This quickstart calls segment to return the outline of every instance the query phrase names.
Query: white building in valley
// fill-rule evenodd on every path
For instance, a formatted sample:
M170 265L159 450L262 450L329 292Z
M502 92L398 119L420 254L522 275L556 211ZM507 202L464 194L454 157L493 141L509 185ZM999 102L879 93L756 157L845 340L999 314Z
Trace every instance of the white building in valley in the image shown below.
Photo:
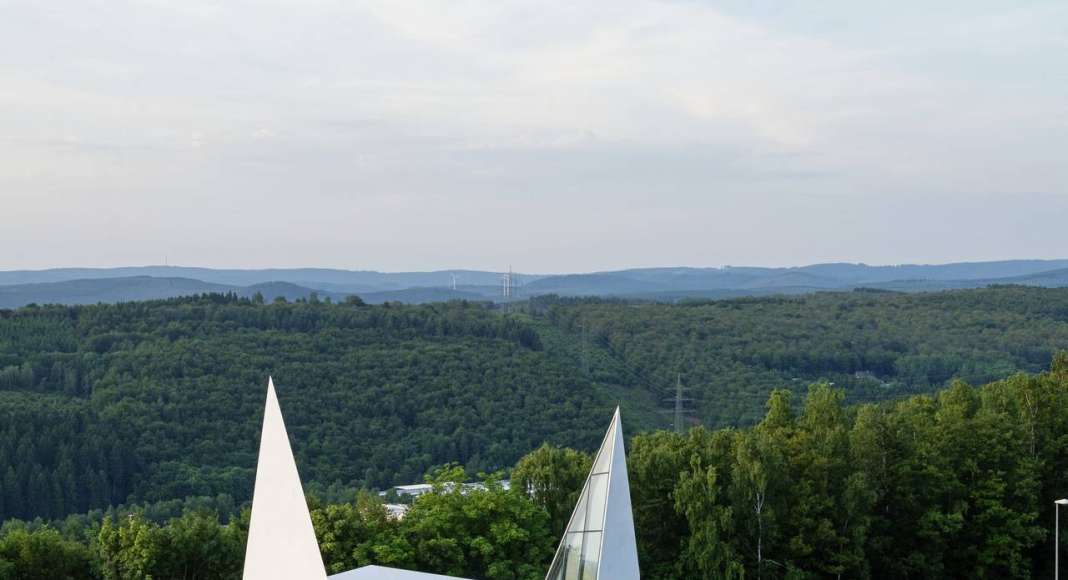
M244 570L243 580L327 580L326 574L272 380L269 379ZM620 412L617 407L545 580L638 580L640 576L632 514ZM329 580L446 580L454 577L376 566L367 566L331 576ZM420 486L403 486L418 495L428 490Z
M456 580L455 577L385 567L373 565L369 565L350 571L330 576L330 580Z
M414 498L433 491L435 487L431 484L424 483L422 484L412 484L395 486L385 491L379 492L379 497L388 497L391 490L399 498L409 497ZM469 491L483 491L487 489L485 483L463 483L461 489L461 493L466 495ZM499 482L503 490L510 490L510 480L503 480ZM445 487L446 491L451 491L454 485L446 482Z
M403 520L410 508L410 506L406 504L396 504L386 503L388 504L383 504L389 518L396 520Z

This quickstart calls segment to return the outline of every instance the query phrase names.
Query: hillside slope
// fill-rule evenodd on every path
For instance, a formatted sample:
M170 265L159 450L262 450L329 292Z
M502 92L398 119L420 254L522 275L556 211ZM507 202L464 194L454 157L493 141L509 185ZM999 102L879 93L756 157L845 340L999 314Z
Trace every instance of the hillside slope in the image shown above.
M546 440L587 448L594 444L614 404L593 382L545 352L535 331L527 324L474 305L460 303L419 307L336 305L320 303L258 305L246 299L218 296L101 306L28 308L0 313L0 465L15 466L8 482L0 472L5 516L54 516L136 499L155 500L222 493L245 499L250 495L257 438L267 375L274 377L304 476L311 482L371 487L419 481L430 466L458 460L478 472L510 466L517 458Z
M635 304L589 299L539 299L543 318L574 338L583 334L629 367L641 371L650 384L669 396L678 374L696 399L697 416L707 425L743 425L756 421L772 388L802 388L813 381L828 380L844 387L852 401L880 400L930 390L955 377L981 384L1019 371L1042 371L1056 351L1068 348L1068 289L1001 287L987 289L915 294L863 291L664 304Z
M477 472L505 468L545 440L591 450L613 405L622 403L629 432L670 425L670 401L677 376L697 403L687 421L714 426L750 424L761 416L768 393L776 388L800 389L821 378L845 388L850 401L884 400L938 388L956 376L976 383L1046 368L1054 351L1068 348L1068 289L1003 287L928 294L856 292L643 305L594 299L542 299L504 309L462 302L417 306L304 303L258 304L234 294L108 305L0 310L0 461L0 516L50 517L128 501L151 501L226 493L240 501L250 494L266 375L274 375L304 477L312 488L380 487L419 480L429 467L457 460Z

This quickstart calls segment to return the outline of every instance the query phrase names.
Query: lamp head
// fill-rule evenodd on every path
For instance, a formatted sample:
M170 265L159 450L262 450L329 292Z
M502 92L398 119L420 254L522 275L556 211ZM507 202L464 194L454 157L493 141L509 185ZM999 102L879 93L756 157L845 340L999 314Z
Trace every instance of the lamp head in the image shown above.
M1058 500L1057 500L1053 503L1060 505L1068 505L1068 499L1060 499Z

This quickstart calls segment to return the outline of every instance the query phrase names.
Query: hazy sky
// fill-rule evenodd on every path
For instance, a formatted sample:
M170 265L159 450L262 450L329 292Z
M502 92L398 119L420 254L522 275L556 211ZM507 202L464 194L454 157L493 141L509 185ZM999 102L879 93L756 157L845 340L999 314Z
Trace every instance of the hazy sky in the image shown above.
M654 265L785 265L841 260L887 263L1068 256L1068 1L905 0L896 2L543 0L411 1L0 0L0 269L163 263L211 266L320 266L397 270L463 267L558 272Z

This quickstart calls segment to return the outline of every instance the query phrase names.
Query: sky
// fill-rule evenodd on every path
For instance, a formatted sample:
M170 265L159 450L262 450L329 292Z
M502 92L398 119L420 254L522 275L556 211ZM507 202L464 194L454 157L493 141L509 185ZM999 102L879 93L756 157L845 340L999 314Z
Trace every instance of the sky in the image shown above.
M218 267L314 266L394 271L464 268L570 273L642 266L795 265L836 260L886 264L1068 256L1068 2L962 0L874 2L725 0L441 1L383 0L107 0L0 1L0 269L161 264Z

